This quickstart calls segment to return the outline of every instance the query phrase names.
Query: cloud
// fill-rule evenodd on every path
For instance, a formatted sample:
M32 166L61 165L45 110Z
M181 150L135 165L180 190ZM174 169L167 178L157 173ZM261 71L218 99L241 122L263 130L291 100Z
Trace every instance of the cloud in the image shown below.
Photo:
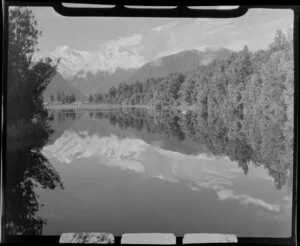
M93 51L94 47L101 42L100 48L111 47L116 49L121 48L138 55L142 57L146 62L158 57L173 54L182 51L204 46L226 47L237 51L242 48L246 41L250 50L254 51L258 49L265 48L272 40L277 29L286 30L288 26L293 24L293 12L290 10L277 10L257 9L249 11L244 16L237 18L197 18L171 19L166 24L167 19L155 21L155 23L162 23L154 27L148 25L151 21L147 25L143 26L144 21L141 21L141 26L137 29L135 25L129 25L125 27L122 22L125 19L119 18L106 19L98 18L87 18L67 17L57 14L53 8L49 7L31 7L36 15L39 25L46 36L40 39L40 46L43 51L52 46L51 49L62 44L66 44L77 49ZM217 9L226 9L230 6L217 6ZM94 29L99 26L99 34ZM89 32L94 35L88 35ZM134 19L135 23L138 19Z
M178 49L172 48L174 49L167 49L159 52L151 59L155 59L153 60L157 59L161 57L167 56L178 53L184 50L185 49ZM160 60L156 61L159 62L159 61Z
M239 31L233 31L227 34L233 36L241 35L243 32Z
M238 51L242 50L245 45L247 45L248 47L249 43L247 40L235 40L237 41L232 41L232 42L225 45L223 46L229 49L234 51Z
M204 18L198 18L200 19L196 19L190 23L193 25L201 27L201 29L206 31L211 30L215 28L221 28L226 29L230 27L233 27L233 25L230 25L234 22L233 21L232 19L216 19L210 18L212 19Z
M286 29L292 23L292 19L288 18L284 18L286 19L281 19L267 22L262 24L255 28L259 29L266 30L272 29L270 30L283 29L281 28Z
M157 32L161 32L161 31L175 27L179 22L177 21L172 21L174 22L170 22L168 23L163 25L157 26L151 29L152 31Z
M119 37L118 39L110 40L104 42L99 46L102 47L103 45L109 48L127 47L131 47L139 45L142 41L143 39L143 35L139 34L134 34L129 36L123 37Z
M244 195L239 195L241 196L237 196L241 199L241 204L251 204L262 207L271 211L274 211L279 212L280 210L280 206L276 204L271 204L266 202L261 199L254 198L250 196Z
M270 211L280 212L280 206L276 204L271 204L266 202L261 199L254 198L248 195L243 195L245 194L240 195L236 195L232 190L226 189L220 189L217 193L218 198L221 200L229 200L227 199L233 200L237 200L241 203L240 204L246 205L250 204L261 207Z
M194 156L196 157L203 160L222 160L220 159L225 160L229 160L229 158L225 156L216 156L211 154L205 153L200 153L197 155Z
M160 57L177 53L186 50L194 49L198 49L204 47L218 47L223 46L227 43L232 41L227 37L228 32L235 30L235 26L230 19L200 19L200 18L186 21L176 25L168 25L168 28L159 28L160 31L153 42L149 43L149 46L155 46L159 48L154 54L150 55L153 60ZM149 47L145 44L144 48L146 49Z
M274 35L274 30L278 28L286 29L287 25L292 23L292 19L282 12L281 13L280 19L274 19L274 12L266 10L263 13L254 11L250 12L244 17L239 18L217 19L200 18L196 19L189 19L175 23L173 22L153 28L149 35L152 43L143 44L143 52L147 53L147 58L155 59L164 56L176 53L185 50L208 46L219 47L224 47L236 51L242 50L245 44L250 50L254 51L260 48L265 48L272 39ZM272 33L272 38L265 38L270 33ZM266 41L261 39L262 35ZM151 36L155 36L152 40ZM144 50L150 50L148 52Z

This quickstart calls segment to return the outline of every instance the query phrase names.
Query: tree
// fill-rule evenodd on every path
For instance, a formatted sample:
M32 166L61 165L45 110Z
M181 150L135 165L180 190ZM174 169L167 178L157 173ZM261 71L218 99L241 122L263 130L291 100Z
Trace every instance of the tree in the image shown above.
M88 99L89 103L92 103L94 100L93 96L90 94Z
M56 99L59 103L61 100L61 95L60 91L57 91L57 97L56 98L58 99Z
M109 94L109 99L111 102L112 104L114 100L116 95L116 89L113 85L113 87L109 89L109 93L108 96Z
M285 49L288 45L287 37L286 36L283 32L282 30L277 30L273 43L269 46L271 51L274 52L276 51Z
M64 91L62 91L61 94L61 100L64 105L66 102L66 97Z
M53 189L57 186L63 187L58 174L48 161L40 152L41 148L48 142L52 130L49 126L48 121L49 117L47 111L43 105L42 93L49 83L56 71L56 66L52 66L52 61L49 59L32 64L32 53L36 50L37 41L40 33L37 28L37 23L31 10L23 7L13 7L9 11L8 64L7 89L7 156L6 173L9 178L5 181L7 210L5 211L6 225L5 224L6 233L11 235L22 234L42 234L43 225L46 221L36 214L39 208L38 197L34 190L38 183L43 188Z
M37 28L37 22L31 10L23 7L17 7L9 9L8 38L8 59L7 94L7 103L8 123L20 119L18 118L31 119L39 115L46 115L42 102L42 93L56 72L56 66L53 66L51 59L46 59L37 63L33 64L32 59L33 54L37 49L37 43L41 33Z
M8 54L8 64L14 67L17 71L23 78L27 75L33 54L37 49L38 38L41 36L41 32L37 28L37 22L34 15L32 11L26 8L21 7L11 8L9 12L9 17ZM9 72L12 72L9 68Z
M70 103L71 102L70 97L67 93L65 96L65 101L66 103Z
M76 97L74 93L72 93L71 96L71 103L72 103L76 101Z
M50 101L53 102L55 101L54 95L52 93L50 96Z
M182 103L187 103L185 104L192 105L196 100L196 91L195 89L196 83L195 79L194 74L191 74L191 75L187 77L185 81L182 83L179 94L180 94L181 99Z

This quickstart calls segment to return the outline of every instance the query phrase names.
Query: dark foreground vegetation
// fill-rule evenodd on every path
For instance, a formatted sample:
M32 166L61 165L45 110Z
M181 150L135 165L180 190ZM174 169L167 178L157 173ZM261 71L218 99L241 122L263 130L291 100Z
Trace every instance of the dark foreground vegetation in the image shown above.
M250 53L246 47L225 60L213 62L194 71L183 74L174 74L161 78L151 78L144 82L137 81L131 84L121 83L118 88L112 87L107 94L96 94L89 97L90 103L121 105L146 105L157 110L150 111L134 109L124 111L93 112L90 116L109 118L113 124L119 124L121 128L131 127L152 132L164 132L180 139L191 138L200 145L205 145L208 150L215 155L226 156L240 165L246 174L250 163L267 168L278 189L287 184L291 188L293 156L293 107L294 81L293 48L291 36L278 31L273 42L268 49ZM46 189L63 188L59 175L40 151L47 142L53 130L49 127L49 115L43 103L42 93L56 72L56 65L49 59L33 64L31 58L37 46L38 39L41 34L37 28L37 22L31 11L25 8L12 8L9 13L9 31L7 97L7 124L5 207L5 224L7 234L42 234L42 227L47 222L36 214L39 209L38 197L33 189L40 187ZM75 102L74 95L67 96L59 94L58 101Z
M42 93L55 73L56 68L49 59L32 65L31 58L33 53L36 49L38 39L41 34L38 30L36 20L32 12L25 8L14 8L9 10L9 34L7 88L7 116L6 120L7 128L6 134L7 134L5 175L6 179L5 186L5 214L4 214L6 234L16 235L17 234L42 234L42 227L47 222L36 214L42 204L39 204L38 199L34 189L40 187L47 189L53 189L56 187L63 187L58 174L45 157L40 153L40 149L47 143L48 139L52 132L49 126L48 112L43 105Z

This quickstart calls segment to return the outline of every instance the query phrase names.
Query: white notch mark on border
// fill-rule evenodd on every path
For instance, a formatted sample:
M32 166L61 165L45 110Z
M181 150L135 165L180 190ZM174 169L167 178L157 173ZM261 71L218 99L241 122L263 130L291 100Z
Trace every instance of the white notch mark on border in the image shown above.
M79 3L68 3L62 2L62 4L64 7L73 8L114 8L115 6L116 5L111 5L99 4L95 4Z
M237 243L237 236L233 234L228 234L208 233L191 233L189 234L185 234L183 240L183 244L189 244L208 243Z
M122 235L121 244L155 244L172 245L176 244L176 236L172 233L126 233Z

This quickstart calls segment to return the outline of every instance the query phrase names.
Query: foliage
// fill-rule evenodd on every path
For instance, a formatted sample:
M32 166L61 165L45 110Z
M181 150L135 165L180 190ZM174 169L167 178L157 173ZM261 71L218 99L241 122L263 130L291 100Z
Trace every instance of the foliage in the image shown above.
M144 104L160 110L153 117L147 117L147 121L134 120L137 124L141 124L151 131L160 131L183 138L190 136L196 141L206 145L211 152L217 155L227 155L232 160L237 162L247 174L249 164L260 165L265 165L275 180L277 188L281 188L287 180L291 180L293 148L293 88L294 84L293 49L293 42L291 33L287 36L280 30L276 33L273 43L270 44L268 49L250 53L246 45L242 51L232 54L228 59L220 61L214 61L205 66L200 66L197 70L183 74L173 74L160 78L150 78L142 83L138 81L130 84L121 83L118 88L111 88L108 93L94 95L99 99L95 103L124 104L134 105ZM189 113L179 117L175 114L167 113L164 109L192 110L192 115ZM122 128L127 125L127 121L121 122L118 117L114 116L113 122L119 122ZM126 115L122 119L130 117ZM190 121L185 117L191 117Z
M63 91L59 91L61 90L57 91L56 100L56 102L59 102L63 104L70 103L74 103L76 101L76 97L74 93L68 94ZM51 101L53 102L52 99ZM54 96L53 97L54 99Z
M43 188L52 189L58 186L63 187L58 174L46 159L39 151L47 141L52 131L48 123L49 119L47 111L43 106L42 93L56 72L56 67L50 59L46 59L35 63L31 61L33 53L36 50L38 39L41 33L37 28L37 22L31 10L21 7L10 8L9 15L8 60L7 93L7 115L6 174L6 184L5 189L6 193L5 202L5 225L7 234L42 234L42 226L47 222L36 215L39 207L38 198L33 189L39 185Z

